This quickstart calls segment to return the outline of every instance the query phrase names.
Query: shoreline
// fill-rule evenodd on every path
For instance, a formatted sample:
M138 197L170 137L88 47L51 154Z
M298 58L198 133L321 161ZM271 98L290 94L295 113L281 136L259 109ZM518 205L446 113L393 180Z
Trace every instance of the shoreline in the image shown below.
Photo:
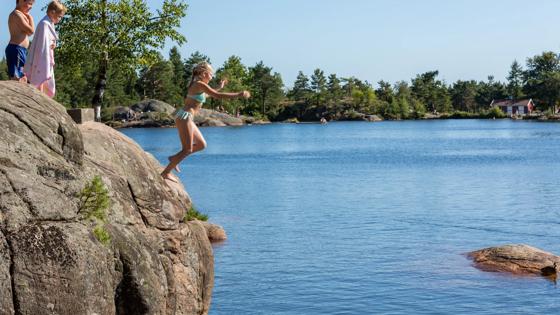
M385 119L373 121L361 120L334 120L326 123L322 123L319 121L276 121L245 123L234 125L229 125L225 124L221 125L211 125L197 124L197 126L201 128L216 127L237 127L258 125L281 124L324 124L340 122L362 122L373 123L397 121L427 121L450 120L500 120L523 121L529 121L545 123L547 122L552 123L560 123L560 117L550 118L548 117L544 118L540 117L534 118L512 118L508 117L504 118L493 118L471 117L460 118L454 117L432 117L428 118L404 119ZM153 128L176 128L174 122L167 124L161 124L160 122L148 121L136 121L125 123L114 121L103 122L109 126L115 129Z

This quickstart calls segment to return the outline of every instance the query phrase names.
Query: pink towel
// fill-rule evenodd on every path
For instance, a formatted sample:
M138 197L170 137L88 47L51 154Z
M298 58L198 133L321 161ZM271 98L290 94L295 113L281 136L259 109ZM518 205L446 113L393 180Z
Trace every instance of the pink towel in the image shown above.
M55 93L54 64L54 50L50 47L58 41L58 36L55 30L54 25L51 21L48 16L45 16L38 24L30 47L26 63L24 67L24 71L30 83L38 88L45 82L45 91L48 96L54 97Z

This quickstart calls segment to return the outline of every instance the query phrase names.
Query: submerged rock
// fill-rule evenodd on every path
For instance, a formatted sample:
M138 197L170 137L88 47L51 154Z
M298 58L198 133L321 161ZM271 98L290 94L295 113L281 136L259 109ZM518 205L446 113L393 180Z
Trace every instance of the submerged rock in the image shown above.
M519 244L507 245L496 247L491 247L468 253L467 256L473 260L475 267L484 271L497 272L507 272L515 274L526 274L541 275L556 263L560 265L560 257L553 254L528 245Z
M191 200L180 183L165 183L159 175L162 168L154 157L142 150L134 141L105 125L91 122L77 126L67 114L64 107L27 85L3 81L0 86L0 314L207 314L213 285L213 254L206 229L196 222L183 222L184 215L191 205ZM94 176L100 176L108 189L110 201L105 229L112 239L107 245L102 244L93 232L92 223L84 219L80 209L79 194Z

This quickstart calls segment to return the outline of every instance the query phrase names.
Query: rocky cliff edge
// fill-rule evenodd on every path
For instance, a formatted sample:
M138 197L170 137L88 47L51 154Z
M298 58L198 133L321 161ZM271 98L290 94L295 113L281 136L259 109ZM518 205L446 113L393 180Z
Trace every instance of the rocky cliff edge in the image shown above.
M182 185L164 182L159 175L161 167L154 157L144 151L133 141L117 131L98 123L75 124L67 114L64 107L28 86L14 82L0 82L0 314L204 314L208 312L213 281L213 255L206 231L201 222L183 222L184 214L192 204ZM112 239L104 245L93 232L93 223L80 213L81 204L79 194L95 176L100 176L107 188L110 200L105 229Z

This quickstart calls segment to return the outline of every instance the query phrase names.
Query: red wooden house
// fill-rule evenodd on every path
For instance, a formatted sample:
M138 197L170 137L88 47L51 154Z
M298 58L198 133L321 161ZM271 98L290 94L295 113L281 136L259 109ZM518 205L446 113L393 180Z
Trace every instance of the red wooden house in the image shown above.
M535 105L532 99L516 100L512 100L506 99L508 100L493 100L490 106L493 107L497 107L501 109L506 115L511 116L515 115L520 116L526 115L531 113L535 109Z

